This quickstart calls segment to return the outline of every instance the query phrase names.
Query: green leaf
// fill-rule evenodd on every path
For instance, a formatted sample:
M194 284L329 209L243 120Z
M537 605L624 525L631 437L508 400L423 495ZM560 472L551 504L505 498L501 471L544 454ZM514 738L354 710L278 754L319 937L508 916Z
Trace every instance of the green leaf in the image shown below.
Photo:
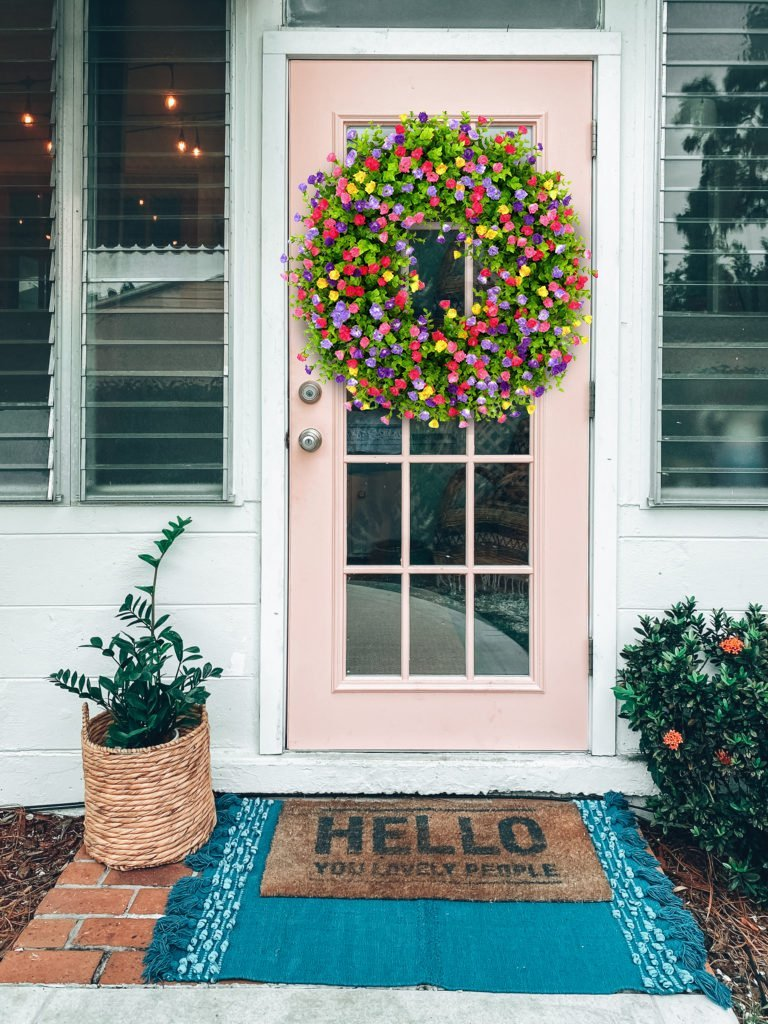
M147 554L139 554L138 558L153 567L157 567L159 564L159 560L155 557L151 555Z

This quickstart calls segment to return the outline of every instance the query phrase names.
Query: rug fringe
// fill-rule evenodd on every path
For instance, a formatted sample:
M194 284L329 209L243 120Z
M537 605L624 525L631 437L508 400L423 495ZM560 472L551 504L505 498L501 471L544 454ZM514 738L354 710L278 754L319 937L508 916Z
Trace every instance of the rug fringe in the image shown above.
M604 800L606 813L624 849L627 863L632 871L634 878L652 907L657 921L677 959L693 977L696 987L721 1007L728 1008L732 1005L731 991L707 969L707 955L703 934L691 914L674 891L672 881L664 875L655 857L649 852L644 838L638 829L636 820L623 794L611 791L605 794Z
M178 880L170 892L165 914L156 924L151 945L146 952L144 960L143 980L149 983L173 979L176 967L190 944L200 917L200 910L211 891L214 874L237 820L243 799L234 794L225 794L216 800L217 824L207 844L187 858L185 863L198 874Z

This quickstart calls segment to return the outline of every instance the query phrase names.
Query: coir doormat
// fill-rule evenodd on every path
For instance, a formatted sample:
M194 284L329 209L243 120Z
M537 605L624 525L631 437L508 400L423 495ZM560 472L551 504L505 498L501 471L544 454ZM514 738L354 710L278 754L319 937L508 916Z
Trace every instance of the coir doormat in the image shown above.
M261 882L261 896L492 901L559 901L584 902L611 900L611 890L577 806L572 801L452 799L424 800L406 798L394 800L284 800Z
M332 822L317 823L317 808L312 828L293 828L304 802L226 796L217 801L218 825L208 845L187 860L197 876L180 879L170 894L166 916L159 921L145 960L145 980L208 982L226 980L370 987L436 986L444 989L495 992L605 994L627 990L658 994L702 991L722 1006L730 1005L729 990L707 970L702 934L648 850L622 795L608 793L604 799L572 802L589 838L584 862L595 856L610 887L610 900L598 899L600 876L574 866L566 844L567 813L547 815L521 801L477 801L494 810L482 822L471 801L383 801L374 810L368 801L325 801ZM366 874L349 877L361 891L307 896L308 886L318 884L305 858L309 835L319 847L318 862L330 865L317 873L321 881L332 864L371 865L390 856L404 864L397 886L375 896ZM493 877L503 864L531 867L530 878L546 878L545 863L567 884L582 885L591 898L540 897L540 892L564 893L560 886L527 886L524 899L512 894L518 889ZM441 861L464 873L462 898L443 881L432 886L432 868L417 868ZM300 889L300 895L267 895L275 890ZM549 860L533 851L546 841ZM484 874L494 882L484 887L482 865L495 865ZM430 810L420 832L416 818ZM583 842L584 835L573 829L574 842ZM385 885L394 887L398 872Z

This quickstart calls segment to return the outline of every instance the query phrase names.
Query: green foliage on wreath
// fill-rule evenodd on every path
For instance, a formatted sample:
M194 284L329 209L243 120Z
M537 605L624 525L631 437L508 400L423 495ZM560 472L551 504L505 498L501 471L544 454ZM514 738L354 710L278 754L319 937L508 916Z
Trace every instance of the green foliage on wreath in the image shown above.
M663 829L685 829L701 848L717 857L729 874L732 886L768 903L768 622L759 605L750 605L744 617L736 620L721 610L713 611L708 622L697 612L695 599L689 598L667 610L662 618L640 618L639 642L625 647L621 655L627 665L619 670L615 693L621 703L622 715L640 735L640 747L659 792L648 803Z

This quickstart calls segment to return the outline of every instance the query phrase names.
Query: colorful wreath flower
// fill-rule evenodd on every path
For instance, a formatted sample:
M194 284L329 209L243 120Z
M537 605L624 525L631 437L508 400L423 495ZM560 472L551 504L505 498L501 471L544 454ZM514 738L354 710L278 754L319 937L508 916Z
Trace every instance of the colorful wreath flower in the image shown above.
M673 751L677 751L684 741L682 734L678 730L671 729L666 732L662 738L663 744Z
M295 216L304 231L291 237L291 254L281 257L291 289L293 314L304 321L307 343L299 357L324 380L335 380L347 390L349 408L382 410L382 419L416 417L434 427L451 419L493 418L499 421L534 410L536 400L561 381L592 319L582 311L589 296L589 252L576 232L577 218L563 173L536 169L537 151L526 140L527 129L495 130L487 118L435 116L406 114L394 128L349 129L345 155L328 154L330 170L316 172L300 185L308 211ZM419 270L419 248L430 226L455 259L471 254L474 300L464 312L443 297L429 312L418 301L425 284Z
M745 646L743 641L738 636L728 636L720 642L719 646L725 653L735 655L741 653Z

